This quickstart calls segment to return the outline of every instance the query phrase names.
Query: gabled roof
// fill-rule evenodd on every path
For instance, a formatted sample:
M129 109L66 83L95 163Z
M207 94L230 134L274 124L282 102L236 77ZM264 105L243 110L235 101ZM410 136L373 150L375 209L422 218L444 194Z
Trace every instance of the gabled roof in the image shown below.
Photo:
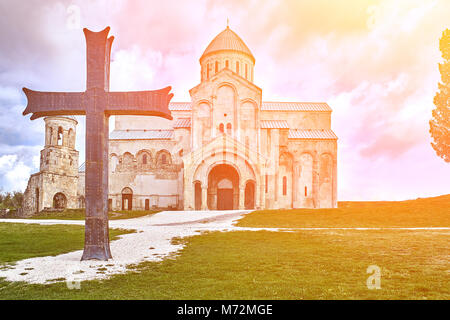
M169 110L172 111L191 111L191 103L189 102L172 102L170 103L169 104Z
M285 120L261 120L260 123L261 128L264 129L289 129L289 125L287 121Z
M261 110L264 111L312 111L327 112L331 112L332 110L327 103L321 102L262 102Z
M337 140L338 138L332 130L324 129L290 129L289 132L288 139L314 139Z
M110 133L109 138L111 140L164 140L171 139L173 135L173 130L115 130Z
M262 102L261 111L301 111L324 112L331 112L332 110L328 104L324 102ZM173 102L169 104L169 110L174 111L191 111L191 102Z
M190 128L191 126L191 119L189 118L181 118L176 120L173 126L175 128Z
M203 53L200 59L201 60L208 55L212 53L226 50L227 51L236 51L244 53L251 57L252 60L255 61L254 57L250 50L241 38L233 31L227 26L227 28L217 35L209 44Z

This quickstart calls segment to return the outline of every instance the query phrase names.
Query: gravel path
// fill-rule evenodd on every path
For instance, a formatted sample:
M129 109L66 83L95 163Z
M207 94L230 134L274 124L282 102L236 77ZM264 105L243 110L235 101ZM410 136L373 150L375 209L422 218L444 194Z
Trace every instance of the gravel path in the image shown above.
M66 281L68 285L76 286L80 281L98 279L105 279L114 274L126 273L133 266L145 261L160 261L177 253L184 246L180 244L173 244L172 239L179 237L186 237L195 235L205 231L218 231L265 230L272 231L317 230L450 230L450 228L324 228L253 228L235 227L234 223L249 211L165 211L149 216L131 219L117 220L110 220L110 228L134 229L135 233L122 235L110 244L113 259L106 261L80 261L82 254L81 250L55 256L38 257L22 260L13 265L0 266L0 278L4 278L9 281L24 281L30 283L49 283L61 281ZM84 225L84 221L66 220L5 219L0 219L0 222L36 224L47 225L61 224L72 225Z
M114 274L124 273L128 271L130 267L145 261L159 261L172 255L179 251L184 246L179 244L172 244L172 239L176 237L185 237L199 234L203 231L226 231L233 227L233 222L249 211L165 211L153 215L134 219L114 220L109 220L110 228L134 229L135 233L121 235L119 239L111 242L110 246L113 258L108 261L80 261L82 254L81 250L55 256L38 257L22 260L13 265L0 266L0 278L4 277L7 281L24 281L30 283L50 283L60 281L65 281L75 284L80 281L107 278ZM72 225L84 225L84 221L66 220L4 219L0 219L1 222L36 224L47 225L61 224Z

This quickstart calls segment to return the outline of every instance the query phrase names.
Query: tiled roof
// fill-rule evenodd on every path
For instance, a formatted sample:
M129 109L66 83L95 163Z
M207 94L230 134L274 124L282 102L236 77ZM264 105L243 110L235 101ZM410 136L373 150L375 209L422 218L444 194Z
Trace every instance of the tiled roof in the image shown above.
M169 110L174 111L191 111L191 103L189 102L172 102L170 103L169 104Z
M190 128L191 126L191 122L190 118L181 118L176 120L173 126L175 128Z
M334 132L332 130L318 129L290 129L289 132L288 138L291 139L329 139L336 140L338 139Z
M154 140L167 139L171 139L173 135L173 130L115 130L110 133L109 138L111 140Z
M289 129L289 126L286 120L261 120L260 124L262 129L278 129L276 128L285 129Z
M79 166L78 172L85 172L85 162L83 162L80 167Z
M238 35L228 27L216 36L210 43L205 50L200 60L204 57L211 53L224 50L230 50L242 52L250 56L254 62L254 57L248 47Z
M262 102L261 110L264 111L311 111L328 112L333 110L326 104L321 102L317 103L307 102Z

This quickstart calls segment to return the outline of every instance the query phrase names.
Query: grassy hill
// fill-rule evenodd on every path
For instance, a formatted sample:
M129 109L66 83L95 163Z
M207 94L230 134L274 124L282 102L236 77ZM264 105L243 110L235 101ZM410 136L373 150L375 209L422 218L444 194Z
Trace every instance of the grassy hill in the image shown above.
M238 226L247 227L282 227L286 228L307 227L450 227L450 194L441 196L429 198L420 198L415 200L399 201L348 202L339 202L337 209L305 209L283 210L261 210L253 212L247 215L239 221Z

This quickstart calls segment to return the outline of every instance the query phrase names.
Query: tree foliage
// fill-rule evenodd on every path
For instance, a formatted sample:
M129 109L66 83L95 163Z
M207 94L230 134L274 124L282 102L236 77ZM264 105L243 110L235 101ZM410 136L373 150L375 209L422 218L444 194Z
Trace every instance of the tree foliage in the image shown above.
M444 62L439 64L439 69L441 76L441 82L437 84L439 89L434 98L434 103L436 107L432 112L432 118L430 121L430 132L433 140L431 144L437 155L442 158L447 162L450 162L450 30L446 28L440 40L440 49Z
M12 193L10 192L0 192L0 209L16 209L22 207L23 196L24 196L22 192L14 191Z

